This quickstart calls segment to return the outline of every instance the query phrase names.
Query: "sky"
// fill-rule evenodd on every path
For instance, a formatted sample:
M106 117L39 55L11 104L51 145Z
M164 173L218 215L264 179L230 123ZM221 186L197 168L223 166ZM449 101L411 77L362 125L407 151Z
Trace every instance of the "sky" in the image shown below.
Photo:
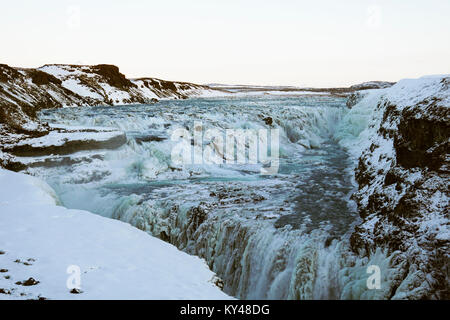
M117 65L128 78L156 77L168 80L186 81L203 84L210 83L308 86L320 87L345 86L372 80L396 81L403 78L416 78L424 75L450 73L450 0L349 0L345 1L327 0L220 0L167 0L161 1L145 0L74 0L2 1L0 12L0 63L18 67L37 67L50 63L95 64L105 63Z

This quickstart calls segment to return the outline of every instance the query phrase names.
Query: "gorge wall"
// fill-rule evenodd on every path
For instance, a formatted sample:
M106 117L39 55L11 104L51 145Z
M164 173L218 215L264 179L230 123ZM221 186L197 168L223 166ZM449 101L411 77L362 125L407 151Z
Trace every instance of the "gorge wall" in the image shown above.
M352 249L362 255L369 255L379 248L385 248L389 253L398 252L399 254L393 263L403 269L403 276L397 280L392 289L391 296L397 298L432 299L449 299L449 242L450 238L449 225L449 175L450 99L450 76L435 76L411 80L402 80L392 87L376 93L371 93L356 104L350 112L347 121L354 120L356 115L369 114L367 126L360 134L360 140L347 146L358 156L355 177L359 186L358 191L352 196L357 203L362 223L357 226L350 239Z

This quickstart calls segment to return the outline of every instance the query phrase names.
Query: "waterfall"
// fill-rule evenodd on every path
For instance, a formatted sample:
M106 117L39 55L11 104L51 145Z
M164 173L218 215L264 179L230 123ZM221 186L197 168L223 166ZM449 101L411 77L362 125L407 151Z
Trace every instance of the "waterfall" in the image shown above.
M150 106L133 106L110 108L86 108L45 111L40 117L45 121L66 125L115 127L126 132L129 141L118 150L98 151L89 163L81 163L67 167L45 168L29 168L30 173L43 177L57 192L64 205L71 208L85 209L101 215L121 220L175 245L181 250L205 259L210 268L225 281L224 291L240 299L313 299L376 298L366 287L365 261L359 260L348 248L348 237L356 215L347 200L351 189L351 172L345 168L345 156L336 142L353 140L365 127L353 113L350 119L343 99L326 97L296 98L261 98L234 100L206 99L163 102ZM202 121L205 128L261 129L269 127L280 129L280 142L281 172L269 178L261 178L249 166L201 165L174 166L171 162L170 153L174 143L168 138L174 128L189 128L194 120ZM313 211L315 203L302 203L302 194L323 203L320 214ZM378 253L378 263L390 260L382 253ZM337 151L341 152L340 166L335 164ZM323 195L335 199L328 207ZM338 208L332 206L339 200L343 202ZM313 195L310 190L317 190L318 194ZM299 224L291 222L295 218L299 220ZM384 270L390 270L386 262ZM284 219L288 222L275 223Z

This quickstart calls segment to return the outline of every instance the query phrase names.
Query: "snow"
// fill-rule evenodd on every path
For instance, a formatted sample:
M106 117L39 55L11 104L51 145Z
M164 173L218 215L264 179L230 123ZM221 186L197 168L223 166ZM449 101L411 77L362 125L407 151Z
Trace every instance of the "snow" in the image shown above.
M8 290L11 294L0 294L0 299L26 299L43 297L53 299L226 299L230 298L211 282L214 276L202 259L178 251L175 247L125 223L96 215L86 211L67 209L57 205L58 201L54 192L47 184L33 177L0 169L0 184L2 191L0 195L0 250L5 253L0 255L0 268L9 270L0 278L0 288ZM82 294L71 294L67 284L69 276L67 270L70 265L78 266L81 271L80 286ZM40 282L35 286L22 286L14 283L26 280L31 277Z
M130 95L128 91L118 90L119 89L113 87L106 83L99 82L99 84L102 88L108 98L112 100L115 103L124 103L124 100L126 100L130 99Z
M400 81L391 88L386 90L385 98L387 99L399 107L404 107L414 105L422 101L427 98L433 97L443 99L448 103L450 103L450 94L449 90L443 91L441 82L443 78L450 77L450 75L433 75L431 76L426 76L416 79L404 79Z
M143 84L145 82L141 80L131 80L131 82L135 84L143 94L143 95L149 99L159 99L158 95L157 95L150 89Z
M37 69L39 70L48 73L58 78L67 76L72 75L81 75L82 71L76 69L78 68L70 68L70 66L62 65L46 65Z
M443 90L442 80L450 75L437 75L435 76L427 76L416 79L405 79L398 82L390 88L375 90L367 90L367 95L360 101L347 113L339 124L335 137L342 146L346 147L355 160L355 165L363 153L372 145L377 146L376 150L366 153L369 158L369 162L373 164L375 172L382 172L386 173L395 163L395 151L392 139L386 139L377 132L381 125L384 112L387 105L394 105L399 110L419 103L427 99L440 99L443 105L450 104L450 90ZM383 125L385 129L397 130L397 123L393 122L385 122ZM420 172L411 171L406 180L416 180L421 176ZM367 197L373 192L367 192ZM385 177L379 175L380 179Z
M22 140L16 146L29 145L34 147L53 146L61 146L65 144L69 141L107 141L116 137L123 135L123 133L119 131L103 131L85 132L81 131L75 132L63 132L51 131L49 134L42 137L28 139Z
M92 92L88 87L81 85L77 79L67 79L62 82L62 86L67 89L83 97L89 97L95 99L102 99L102 96L96 92Z

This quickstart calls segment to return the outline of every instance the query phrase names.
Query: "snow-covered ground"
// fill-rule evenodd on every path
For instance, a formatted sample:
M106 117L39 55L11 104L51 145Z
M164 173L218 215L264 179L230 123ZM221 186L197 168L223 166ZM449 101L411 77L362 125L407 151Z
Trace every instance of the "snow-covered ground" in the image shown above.
M23 146L28 145L32 147L55 146L61 146L70 141L84 142L89 141L107 141L113 138L124 134L122 132L116 131L97 130L97 131L88 132L84 131L62 132L52 131L48 134L42 137L40 137L22 140L16 146Z
M0 299L209 299L229 299L214 283L217 279L200 258L179 251L175 247L125 223L96 215L86 211L67 209L58 205L58 200L53 190L45 183L34 177L0 169L0 266ZM76 294L70 292L78 283L82 293ZM30 278L39 283L35 283Z

